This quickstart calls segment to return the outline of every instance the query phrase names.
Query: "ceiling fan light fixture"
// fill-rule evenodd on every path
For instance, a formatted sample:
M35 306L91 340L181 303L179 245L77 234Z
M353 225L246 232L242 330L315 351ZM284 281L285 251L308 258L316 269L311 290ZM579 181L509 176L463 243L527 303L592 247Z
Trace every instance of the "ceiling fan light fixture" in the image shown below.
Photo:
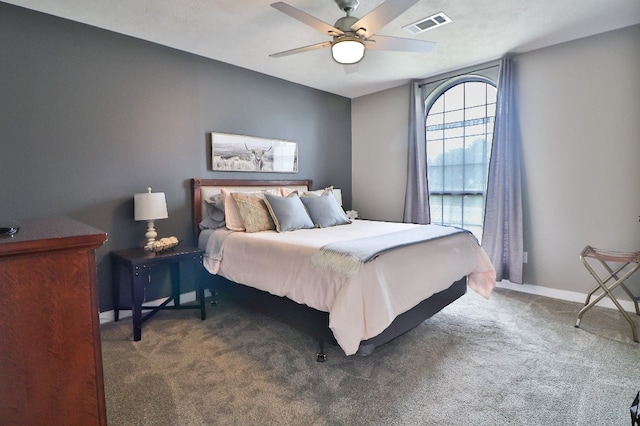
M351 36L342 36L337 38L331 43L332 56L335 61L341 64L354 64L358 62L363 58L365 50L365 46L360 38Z

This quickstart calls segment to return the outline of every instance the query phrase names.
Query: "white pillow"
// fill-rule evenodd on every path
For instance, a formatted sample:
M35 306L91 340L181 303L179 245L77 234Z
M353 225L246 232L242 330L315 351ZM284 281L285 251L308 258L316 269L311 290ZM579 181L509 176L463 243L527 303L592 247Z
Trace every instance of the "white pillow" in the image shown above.
M290 196L292 194L298 194L298 190L285 187L280 187L279 190L279 195L286 197Z
M332 186L330 186L325 188L317 190L310 191L306 191L301 195L306 196L321 196L330 192L333 194L336 199L336 200L340 206L342 206L342 202L341 189L337 189Z
M229 229L235 231L245 231L244 223L238 209L234 199L229 191L222 187L221 191L224 197L224 206L226 226Z

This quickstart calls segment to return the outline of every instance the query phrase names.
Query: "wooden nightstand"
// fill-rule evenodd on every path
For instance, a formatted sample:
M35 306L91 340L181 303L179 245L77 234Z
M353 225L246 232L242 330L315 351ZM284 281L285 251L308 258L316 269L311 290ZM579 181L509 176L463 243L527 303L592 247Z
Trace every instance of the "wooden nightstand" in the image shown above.
M186 246L181 244L165 252L157 253L146 251L142 248L136 248L114 251L110 252L112 263L113 295L114 307L114 321L119 321L119 310L125 309L132 311L133 335L135 341L141 340L141 332L142 324L160 310L167 309L200 309L202 321L206 318L203 279L202 274L204 270L202 264L204 251L197 248ZM150 280L150 270L154 267L162 265L170 265L172 295L159 306L143 306L145 287L152 284ZM195 272L197 304L181 305L180 300L180 268L187 264L193 267ZM120 307L120 281L121 271L123 267L127 269L131 282L131 307ZM142 310L150 310L144 316L142 314ZM173 306L168 305L171 301L175 302Z

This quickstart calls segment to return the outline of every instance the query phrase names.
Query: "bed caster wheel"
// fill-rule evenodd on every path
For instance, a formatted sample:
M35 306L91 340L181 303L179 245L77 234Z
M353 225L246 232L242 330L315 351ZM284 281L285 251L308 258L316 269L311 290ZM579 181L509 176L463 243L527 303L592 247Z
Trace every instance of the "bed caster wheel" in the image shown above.
M327 357L326 354L322 353L318 353L320 354L317 354L317 362L325 362Z

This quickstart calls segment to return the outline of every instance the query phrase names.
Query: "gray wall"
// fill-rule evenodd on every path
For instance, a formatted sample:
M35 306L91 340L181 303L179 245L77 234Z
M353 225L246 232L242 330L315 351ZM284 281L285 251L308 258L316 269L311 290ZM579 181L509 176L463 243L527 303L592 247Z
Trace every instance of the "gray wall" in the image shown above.
M578 260L579 253L586 244L617 250L640 250L640 196L638 189L640 174L640 28L639 25L515 56L515 63L520 92L519 105L522 126L525 212L524 244L530 260L524 267L524 280L526 284L571 292L587 293L595 283ZM409 93L408 87L400 87L352 100L353 164L353 206L362 216L374 219L402 220L404 194L406 181ZM633 284L638 286L639 275Z
M640 25L631 27L520 55L515 62L520 81L520 111L522 118L523 150L526 185L525 250L529 251L529 263L524 267L526 282L573 291L588 291L594 282L577 258L584 245L627 251L640 250L640 193L637 188L640 181L640 32ZM636 276L632 284L639 288L640 276Z
M351 206L351 100L165 47L9 5L0 2L0 218L67 216L108 232L109 241L98 252L98 280L101 312L112 309L109 257L108 251L142 245L146 224L133 221L133 194L150 187L166 194L170 218L155 223L160 236L174 235L191 244L189 178L264 178L275 179L312 178L316 187L331 185L342 188L346 209ZM299 141L299 172L295 174L211 172L207 132L224 132Z

